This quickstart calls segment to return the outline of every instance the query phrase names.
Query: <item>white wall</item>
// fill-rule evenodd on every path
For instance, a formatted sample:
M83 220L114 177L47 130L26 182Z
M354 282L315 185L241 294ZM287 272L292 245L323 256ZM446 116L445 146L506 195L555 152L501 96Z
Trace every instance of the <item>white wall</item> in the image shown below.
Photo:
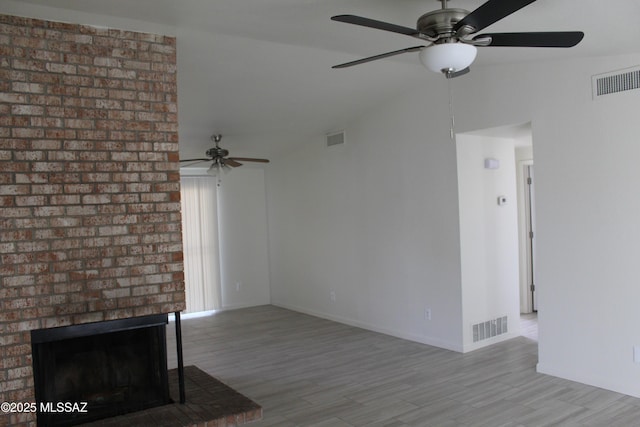
M219 192L219 224L220 244L222 309L230 309L258 305L269 304L270 300L268 247L264 169L247 163L223 176Z
M462 322L464 351L474 350L500 341L519 336L518 237L515 156L514 140L510 139L464 134L458 134L457 139L457 158L460 226L462 294L463 318ZM473 343L473 325L507 316L508 332ZM487 158L499 161L498 169L486 169L484 163ZM505 197L506 203L498 205L498 197Z
M320 137L282 161L268 175L272 299L274 303L449 348L462 349L462 300L455 155L447 137L449 119L435 108L447 104L446 81L424 78L413 93L401 95L347 128L348 144L339 156L324 149ZM591 75L640 64L640 55L483 67L475 67L472 73L453 81L456 122L460 132L531 121L536 160L537 194L537 275L539 303L539 371L640 397L640 365L633 363L632 346L640 343L640 312L636 307L640 298L638 248L640 237L640 199L637 195L640 122L636 118L640 100L640 90L593 102L591 98ZM428 305L433 309L433 321L424 321L422 310ZM329 290L336 289L337 302L330 302Z
M536 272L539 301L539 371L640 397L640 365L633 362L632 347L640 343L639 278L640 202L638 194L640 146L638 139L640 128L637 112L640 105L640 90L611 96L595 101L591 100L591 75L640 64L640 55L552 62L541 64L504 65L488 68L476 67L468 77L460 80L460 89L474 93L458 106L458 125L474 129L532 120L536 168L537 268Z
M447 111L420 94L401 95L376 109L346 128L346 145L327 148L323 136L309 140L304 147L274 162L268 173L268 193L272 298L274 304L411 339L461 351L461 301L455 144L449 138ZM446 84L435 75L431 76L419 70L422 83L432 86L430 97L446 98ZM431 308L432 320L425 320L424 309ZM330 297L332 290L336 296L335 303Z
M577 106L566 116L562 127L546 116L542 121L538 139L548 142L536 147L536 163L538 216L539 302L544 315L541 319L540 371L578 380L640 397L640 365L633 363L632 346L640 343L639 276L640 200L638 196L640 145L638 141L640 126L637 115L640 97L637 92Z

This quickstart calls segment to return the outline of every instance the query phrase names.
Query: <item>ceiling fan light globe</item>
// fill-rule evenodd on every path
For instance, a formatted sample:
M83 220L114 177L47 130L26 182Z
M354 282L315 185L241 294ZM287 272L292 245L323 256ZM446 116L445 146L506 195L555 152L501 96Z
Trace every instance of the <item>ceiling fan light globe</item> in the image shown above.
M219 168L219 164L213 162L207 171L207 174L211 176L216 177L218 176L220 171Z
M437 73L444 72L455 72L463 70L471 65L475 59L477 54L477 48L472 45L460 43L443 43L430 46L420 51L419 58L423 65L428 69Z

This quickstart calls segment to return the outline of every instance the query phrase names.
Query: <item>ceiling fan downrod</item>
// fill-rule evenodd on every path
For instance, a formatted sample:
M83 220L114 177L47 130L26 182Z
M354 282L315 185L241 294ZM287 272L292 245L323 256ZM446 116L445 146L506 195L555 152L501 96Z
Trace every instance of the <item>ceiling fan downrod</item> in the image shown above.
M223 136L219 134L215 134L210 137L211 141L215 143L215 147L210 149L206 151L206 155L212 158L215 163L224 163L223 158L229 155L229 151L225 149L219 147L219 143Z

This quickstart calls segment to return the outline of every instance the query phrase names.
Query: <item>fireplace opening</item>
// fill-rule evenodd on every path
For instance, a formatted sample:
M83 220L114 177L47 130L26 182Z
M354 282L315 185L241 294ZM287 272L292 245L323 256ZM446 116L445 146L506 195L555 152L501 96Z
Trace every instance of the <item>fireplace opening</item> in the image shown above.
M170 403L167 369L166 328L168 316L164 314L31 331L32 349L38 426L71 426Z

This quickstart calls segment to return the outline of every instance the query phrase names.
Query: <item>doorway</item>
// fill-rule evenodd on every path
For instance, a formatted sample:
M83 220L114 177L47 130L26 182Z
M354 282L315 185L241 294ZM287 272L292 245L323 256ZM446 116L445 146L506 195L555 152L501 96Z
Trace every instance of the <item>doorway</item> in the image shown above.
M526 258L527 262L526 267L526 275L527 279L526 283L528 287L528 307L532 313L537 312L537 307L535 273L534 267L535 263L535 205L534 168L533 164L524 165L525 187L524 193L525 195L525 221L526 231L525 235L526 239L525 246Z
M520 310L521 314L537 313L538 305L536 294L535 269L535 247L536 239L535 230L536 226L535 215L535 192L534 163L532 157L532 152L530 148L525 147L520 150L516 150L517 166L518 204L519 254L520 276L519 280L520 298Z
M509 325L519 324L523 313L533 313L538 308L535 293L531 293L532 274L535 270L533 241L527 237L535 222L534 195L533 186L524 187L524 183L533 182L533 149L531 123L488 129L457 135L456 143L458 172L463 302L463 312L471 328L478 322L485 322L505 316L513 321ZM472 350L485 343L474 342L467 346ZM515 327L508 332L520 335L520 327Z

